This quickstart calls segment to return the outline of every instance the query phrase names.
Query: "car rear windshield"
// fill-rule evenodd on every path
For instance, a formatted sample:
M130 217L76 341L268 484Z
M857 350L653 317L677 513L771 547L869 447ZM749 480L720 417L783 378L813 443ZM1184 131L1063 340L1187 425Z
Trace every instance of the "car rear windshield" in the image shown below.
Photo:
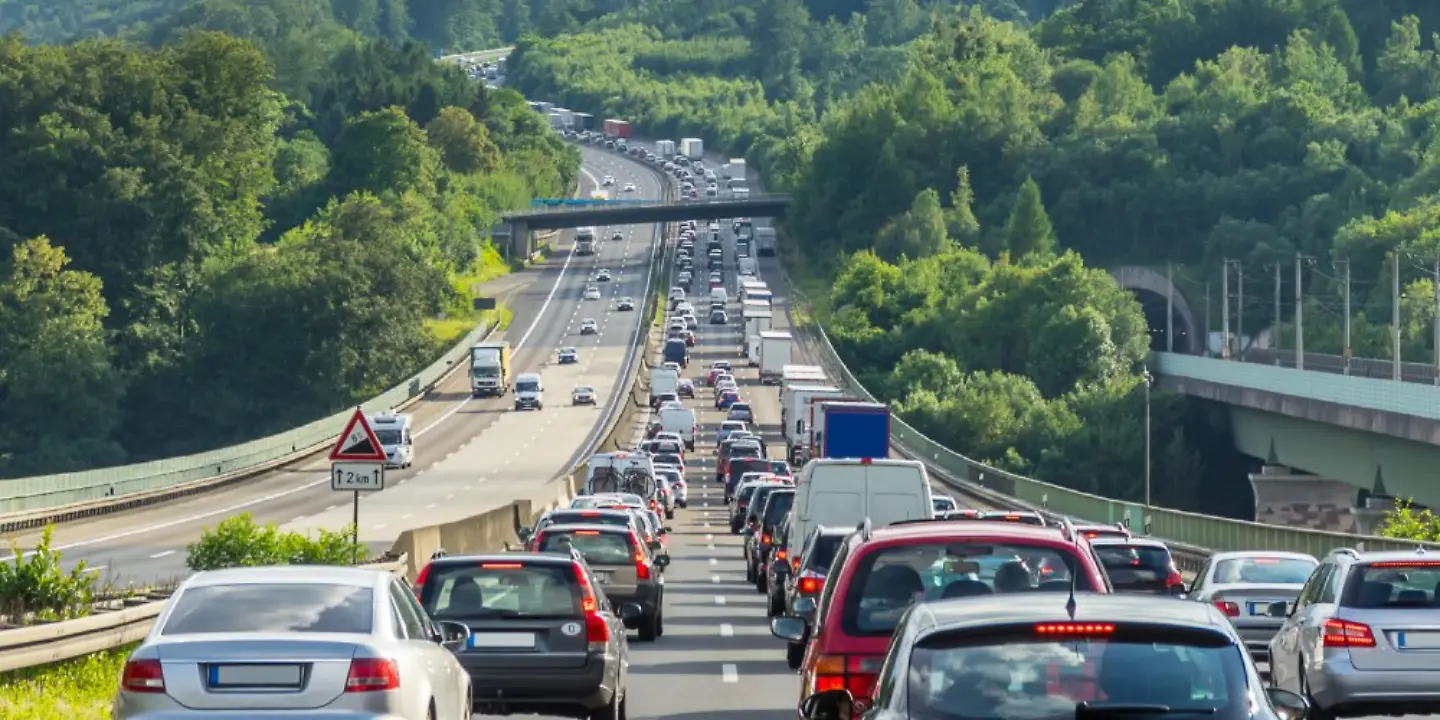
M792 507L795 493L788 490L777 491L770 494L764 508L763 527L772 528L781 522Z
M438 564L433 566L422 589L420 601L433 618L440 619L499 617L568 617L580 614L579 593L575 587L573 567L556 563L484 562L472 564Z
M740 478L747 473L770 473L769 462L762 459L748 458L733 458L728 467L728 474L730 478Z
M1096 554L1110 579L1115 591L1125 591L1162 592L1166 590L1172 562L1168 548L1140 545L1107 544L1095 546Z
M821 535L817 537L806 561L806 569L815 572L824 574L829 572L840 544L845 539L846 535Z
M842 624L845 633L852 635L890 635L907 608L916 601L1005 593L1043 591L1068 592L1070 575L1078 559L1071 551L1038 545L1006 544L961 540L949 542L903 544L872 549L861 557L844 593ZM1076 578L1076 591L1093 591L1089 575L1081 571Z
M656 453L653 457L654 463L679 466L683 465L683 460L678 454L667 452L662 453Z
M729 453L729 458L760 458L761 454L761 449L759 444L749 441L733 443Z
M183 590L160 634L169 636L208 633L339 633L370 634L373 626L373 593L369 587L335 584L287 583L199 586Z
M749 514L758 518L763 511L767 500L771 494L783 486L776 484L765 484L757 487L753 493L749 503Z
M568 511L553 512L548 517L546 525L582 524L626 527L630 522L628 515L623 515L613 512L576 510Z
M1248 557L1219 561L1214 572L1214 583L1289 584L1304 584L1318 564L1315 560L1301 558L1261 557Z
M1437 587L1440 583L1440 561L1391 561L1387 562L1375 562L1362 567L1350 575L1340 604L1346 607L1366 609L1377 608L1432 607Z
M596 530L575 530L575 531L544 532L539 548L540 552L569 552L569 547L579 551L586 561L593 564L625 564L631 562L635 549L631 544L630 536L614 532L604 532Z
M1249 691L1242 653L1220 633L1163 627L1121 625L1107 636L1056 640L1040 636L1036 625L1000 630L977 637L941 635L924 638L911 650L907 685L909 717L921 720L1022 720L1075 717L1078 703L1089 703L1089 717L1120 717L1121 713L1106 714L1105 705L1150 706L1157 709L1143 717L1202 717L1208 720L1249 720ZM1143 716L1127 711L1123 717Z

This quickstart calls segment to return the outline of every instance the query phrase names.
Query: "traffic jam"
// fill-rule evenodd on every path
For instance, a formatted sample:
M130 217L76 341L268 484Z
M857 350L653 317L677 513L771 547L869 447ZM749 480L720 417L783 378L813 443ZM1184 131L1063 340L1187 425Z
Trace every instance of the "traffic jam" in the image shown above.
M780 311L757 271L757 255L774 255L774 230L740 220L682 222L669 242L675 253L658 357L649 371L650 421L636 447L591 456L582 494L517 531L517 544L500 552L433 556L411 583L366 568L240 568L196 574L174 594L124 669L114 718L308 717L431 720L514 714L619 720L628 716L631 693L665 692L633 681L631 643L664 644L672 519L697 512L698 485L718 503L704 514L740 542L745 581L760 596L776 652L799 679L794 713L805 720L916 718L939 720L1038 720L1046 718L1317 718L1440 713L1440 560L1418 551L1374 553L1342 548L1323 558L1267 551L1214 553L1191 581L1184 578L1167 544L1114 525L1094 525L1032 512L972 508L934 488L922 462L892 456L889 408L851 396L820 367L796 364L797 338L771 327ZM735 334L733 358L691 362L700 333ZM703 164L677 155L666 160L703 176ZM779 404L779 424L761 422L760 408Z

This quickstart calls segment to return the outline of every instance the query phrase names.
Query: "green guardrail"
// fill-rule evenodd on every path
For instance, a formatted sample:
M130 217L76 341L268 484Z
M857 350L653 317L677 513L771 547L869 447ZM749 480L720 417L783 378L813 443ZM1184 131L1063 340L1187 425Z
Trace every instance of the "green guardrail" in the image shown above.
M135 464L77 472L0 480L0 526L11 520L11 516L93 501L118 499L126 495L156 491L196 481L264 467L274 462L334 441L355 409L348 408L335 414L291 430L245 443L201 453ZM424 393L468 353L470 347L495 329L494 322L476 328L432 364L400 384L361 405L368 412L379 412L394 408Z
M1307 553L1319 557L1341 546L1371 551L1412 549L1419 545L1440 548L1440 544L1393 540L1376 536L1282 527L1154 507L1097 496L994 468L966 457L934 441L898 417L892 417L891 428L894 439L921 460L960 481L1014 499L1020 503L1058 515L1103 524L1126 522L1131 526L1148 528L1146 533L1201 556L1210 552L1264 549ZM825 361L838 380L857 395L879 402L846 367L817 320L807 319L801 325L817 338Z

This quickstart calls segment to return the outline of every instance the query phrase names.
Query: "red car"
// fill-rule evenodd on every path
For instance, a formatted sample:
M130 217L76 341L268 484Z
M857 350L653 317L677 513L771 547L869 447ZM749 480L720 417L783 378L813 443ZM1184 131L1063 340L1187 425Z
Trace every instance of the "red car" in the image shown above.
M821 597L818 629L794 622L795 615L773 621L771 630L782 639L808 644L801 665L801 698L826 690L847 689L857 698L870 698L896 625L914 602L1001 593L1070 592L1073 583L1074 591L1112 593L1111 586L1087 540L1070 526L1038 527L1029 524L922 519L872 529L868 523L842 543L833 562L826 594ZM1043 576L1035 569L1043 565L1068 569L1061 576ZM795 626L804 627L802 637L792 637Z

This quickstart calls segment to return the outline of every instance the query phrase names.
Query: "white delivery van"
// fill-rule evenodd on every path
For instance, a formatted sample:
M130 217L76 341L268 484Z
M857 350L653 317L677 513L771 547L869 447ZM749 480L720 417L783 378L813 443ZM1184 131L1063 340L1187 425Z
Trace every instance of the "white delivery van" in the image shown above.
M792 335L787 332L766 330L759 333L760 345L760 377L762 384L780 384L784 367L790 364L792 344Z
M678 434L684 442L687 450L693 451L695 447L697 428L697 419L694 409L683 407L667 407L661 410L657 417L658 431Z
M543 382L540 375L536 373L524 373L517 376L514 385L515 397L514 410L530 409L543 410Z
M677 393L679 381L679 371L665 366L652 369L650 381L650 402L653 408L659 397L668 393Z
M905 520L928 519L934 515L927 474L922 463L912 460L886 459L862 460L840 459L821 459L808 462L800 472L792 508L792 523L787 550L792 557L796 557L812 530L818 525L857 527L868 518L875 528Z
M390 468L407 468L412 465L414 457L413 434L413 417L409 414L402 414L389 411L368 416L367 418L386 455L385 467Z
M710 294L711 301L728 302L728 294L724 287L716 287L711 289Z

